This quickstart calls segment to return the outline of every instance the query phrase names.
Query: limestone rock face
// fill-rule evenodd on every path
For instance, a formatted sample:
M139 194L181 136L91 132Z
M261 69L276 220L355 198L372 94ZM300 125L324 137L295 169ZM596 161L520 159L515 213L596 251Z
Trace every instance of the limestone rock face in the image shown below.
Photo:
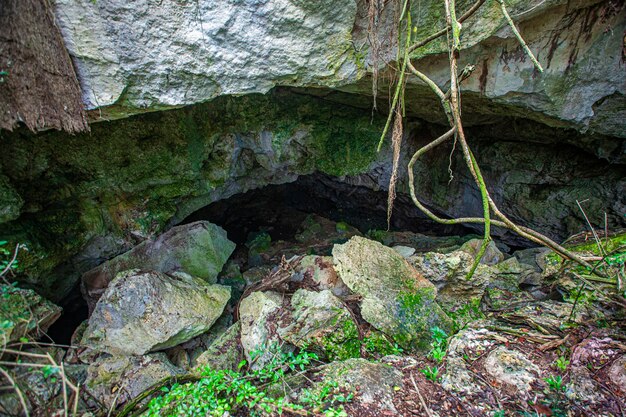
M528 118L559 127L572 127L582 131L591 131L612 136L626 137L626 131L623 126L626 85L623 74L622 36L626 23L623 4L616 5L610 1L590 1L570 2L563 0L546 1L538 0L512 0L506 2L507 8L528 45L544 68L544 72L540 74L522 50L511 29L507 24L497 1L487 2L469 19L463 23L461 34L460 68L468 64L474 65L473 75L464 83L463 118L467 121L487 120L495 115L504 115ZM439 87L450 81L446 36L442 37L413 52L416 68L428 75ZM413 23L418 28L415 37L418 41L445 27L444 6L441 2L431 0L412 4ZM445 123L445 116L435 105L436 99L431 90L415 77L410 76L408 80L407 106L410 111L424 118L437 117ZM380 33L389 33L392 19L381 19L383 23ZM457 15L465 12L473 3L457 4ZM359 87L349 86L348 90L365 92L367 87L363 85Z
M97 351L103 351L114 354L140 355L178 345L208 330L222 313L230 297L230 288L218 284L210 285L198 278L180 276L173 278L158 272L141 272L131 270L119 274L111 283L97 304L89 320L89 324L81 343Z
M83 292L92 310L100 296L118 273L127 270L138 268L145 270L153 270L164 273L183 272L211 283L215 283L217 276L226 261L235 248L235 244L227 239L225 231L220 227L205 221L201 221L175 227L153 240L148 240L143 242L129 251L85 273L82 278L82 284Z
M382 45L379 62L374 64L367 40L368 18L368 2L363 0L258 2L251 0L240 2L234 0L160 3L144 0L129 5L122 0L95 2L84 0L56 0L56 18L75 64L83 93L83 100L89 109L115 106L108 116L117 117L204 102L219 96L266 92L274 86L307 86L338 87L351 92L371 94L370 80L364 77L375 64L384 69L395 57L396 23L393 18L397 11L394 3L387 4L380 12L377 36ZM463 26L461 34L461 65L475 65L473 75L463 85L466 92L464 116L474 115L484 120L496 114L527 117L556 126L623 137L624 99L626 92L621 61L622 34L626 24L622 6L606 0L581 2L526 0L511 0L507 7L521 33L546 71L540 75L523 52L502 14L498 2L485 3ZM445 36L412 53L418 67L442 87L449 79ZM430 0L412 5L413 21L418 29L414 37L419 41L445 26L444 7L441 2ZM414 77L408 77L408 110L422 117L445 120L431 91ZM457 10L459 16L469 7L459 3Z
M259 92L264 93L278 84L304 86L316 85L335 86L356 79L358 62L351 35L357 11L356 1L312 0L301 1L291 0L275 2L242 1L155 2L148 0L130 3L122 0L95 2L84 0L56 0L57 17L80 78L84 102L90 108L122 104L129 115L145 109L159 109L203 102L218 96Z
M423 349L428 347L430 340L430 330L434 325L449 331L451 324L450 320L435 301L437 291L433 284L420 275L402 256L393 249L371 240L356 236L343 245L335 245L333 252L335 267L340 277L352 291L362 296L361 311L362 317L373 326L391 336L402 346Z

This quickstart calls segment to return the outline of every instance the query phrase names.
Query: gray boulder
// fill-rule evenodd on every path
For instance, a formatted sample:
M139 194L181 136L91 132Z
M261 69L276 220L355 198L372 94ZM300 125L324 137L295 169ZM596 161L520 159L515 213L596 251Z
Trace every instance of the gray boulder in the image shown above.
M158 272L126 271L118 275L113 281L97 304L89 321L89 325L82 339L82 343L96 351L103 351L115 354L139 355L176 346L208 330L221 315L230 297L230 288L216 284L210 285L201 279L188 276L171 277Z
M346 243L334 246L333 253L335 268L343 282L354 292L362 296L361 311L362 317L376 328L393 337L396 342L405 348L428 349L430 341L430 328L437 326L447 331L452 327L451 321L435 301L437 293L435 286L423 277L396 251L377 242L356 236Z
M100 297L114 277L120 272L132 269L152 270L165 273L181 271L204 280L210 283L215 283L217 276L230 255L234 250L235 244L227 239L226 232L220 227L205 221L199 221L190 224L174 227L153 240L147 240L138 245L131 250L83 274L81 285L82 292L87 301L91 312Z
M182 371L171 364L163 352L144 356L108 356L102 357L90 364L87 373L87 378L84 386L86 391L109 409L130 401L155 384L166 378L182 373Z
M246 359L251 363L253 369L257 369L261 367L271 360L272 356L271 349L273 345L277 345L279 341L276 331L276 324L272 321L276 318L283 303L283 298L279 293L269 291L267 292L254 292L242 300L239 306L239 315L241 326L241 343Z

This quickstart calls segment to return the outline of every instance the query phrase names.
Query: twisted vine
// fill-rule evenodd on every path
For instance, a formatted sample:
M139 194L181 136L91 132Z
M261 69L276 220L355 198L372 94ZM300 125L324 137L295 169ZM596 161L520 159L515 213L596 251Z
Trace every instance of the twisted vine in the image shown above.
M596 257L584 257L568 250L544 235L530 228L518 225L509 219L497 206L490 195L478 164L469 146L464 132L461 115L461 96L459 84L472 73L473 66L468 66L459 74L458 63L461 47L460 35L462 30L462 23L483 6L484 0L479 0L457 20L454 0L444 0L446 20L446 28L435 33L422 40L413 42L410 4L410 0L406 0L403 5L399 25L404 21L406 25L406 36L403 47L398 51L398 65L399 77L395 88L388 118L377 148L380 151L393 118L403 117L403 109L406 72L413 74L428 86L439 99L450 126L450 130L416 151L408 164L409 189L412 201L424 214L432 220L442 224L484 224L484 233L482 243L467 275L468 279L474 274L491 240L491 226L506 228L535 243L549 248L563 257L574 261L591 269L590 261ZM483 210L483 217L466 217L447 219L439 217L430 211L417 197L413 167L422 155L454 137L458 141L467 167L480 192ZM450 78L450 89L446 94L425 74L417 69L411 61L410 54L447 33L448 43ZM501 7L503 17L520 43L523 49L539 72L543 72L543 69L520 34L507 11L504 0L497 0ZM390 189L395 190L395 176L391 175ZM393 195L389 196L389 207L393 205ZM399 145L394 142L394 149Z

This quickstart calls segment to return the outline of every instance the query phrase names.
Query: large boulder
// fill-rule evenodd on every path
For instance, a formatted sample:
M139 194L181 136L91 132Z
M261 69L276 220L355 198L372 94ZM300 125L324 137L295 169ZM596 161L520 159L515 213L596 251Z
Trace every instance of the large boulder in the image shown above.
M135 398L147 389L169 377L182 373L182 371L171 364L163 352L144 356L104 356L89 365L87 376L84 387L89 394L109 409L125 403Z
M304 348L330 360L343 359L359 356L361 344L357 327L350 313L342 301L329 290L316 291L300 288L290 297L284 297L275 292L254 292L240 302L239 313L241 325L241 344L247 359L253 362L253 368L261 366L267 362L277 350L289 351L297 347Z
M335 245L333 252L335 268L343 282L354 292L362 296L361 309L362 317L376 328L393 337L398 344L408 348L427 349L430 342L430 328L437 326L447 331L451 329L452 323L435 300L437 293L435 286L423 277L396 251L377 242L356 236L343 245Z
M104 351L113 354L139 355L176 346L208 330L221 315L230 297L230 287L215 284L211 285L200 279L180 274L174 278L155 271L143 272L131 270L119 274L111 283L96 305L81 343L96 351Z
M92 312L99 298L116 275L120 272L132 269L152 270L165 273L181 271L204 280L210 283L215 283L217 276L225 263L235 248L235 244L227 239L226 232L220 227L205 221L200 221L175 227L153 240L144 241L131 250L85 273L82 277L82 290Z

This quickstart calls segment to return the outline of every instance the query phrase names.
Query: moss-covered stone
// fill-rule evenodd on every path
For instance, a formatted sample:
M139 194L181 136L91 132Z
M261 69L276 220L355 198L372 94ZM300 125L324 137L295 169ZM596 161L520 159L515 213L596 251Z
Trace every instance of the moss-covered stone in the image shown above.
M237 367L242 358L243 354L239 348L239 338L241 329L241 325L238 321L230 327L213 341L206 351L205 351L196 359L195 364L196 369L200 372L208 366L212 369L237 370Z
M117 355L143 355L149 352L170 348L185 342L209 330L222 313L231 295L230 288L220 285L209 285L201 279L181 274L173 278L158 272L143 272L132 270L120 273L111 283L98 302L89 320L89 325L83 336L81 344L95 350Z
M62 309L31 290L21 289L11 285L0 284L0 347L24 337L36 339L46 332L50 326L60 317Z
M342 301L329 290L325 290L318 292L302 289L298 289L291 298L289 308L285 310L278 320L278 334L282 340L299 347L305 347L309 350L320 354L330 360L344 359L359 356L360 344L358 331L350 313L344 305Z
M452 329L452 323L435 300L437 292L434 286L424 278L396 251L377 242L356 236L343 245L335 245L333 252L335 267L340 277L351 290L364 297L361 303L361 313L363 318L377 329L391 336L401 346L408 349L425 350L429 348L431 327L438 326L448 332Z

